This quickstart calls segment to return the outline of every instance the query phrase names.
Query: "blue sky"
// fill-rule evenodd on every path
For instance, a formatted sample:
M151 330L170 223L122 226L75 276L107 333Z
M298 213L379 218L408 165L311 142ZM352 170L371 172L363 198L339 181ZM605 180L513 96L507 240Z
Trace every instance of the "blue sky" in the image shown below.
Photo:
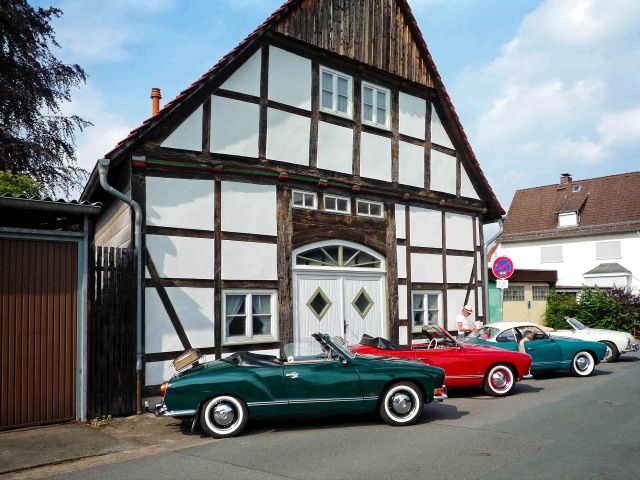
M507 208L516 189L557 182L561 172L571 172L576 179L640 170L640 1L630 0L409 0L424 36L478 158L501 203ZM96 124L78 136L79 164L90 170L95 162L150 114L150 87L161 87L164 104L206 71L278 7L283 0L63 0L46 2L39 0L33 4L60 7L65 15L54 23L61 49L57 53L64 61L80 64L89 75L87 85L74 92L73 101L64 111L79 114Z

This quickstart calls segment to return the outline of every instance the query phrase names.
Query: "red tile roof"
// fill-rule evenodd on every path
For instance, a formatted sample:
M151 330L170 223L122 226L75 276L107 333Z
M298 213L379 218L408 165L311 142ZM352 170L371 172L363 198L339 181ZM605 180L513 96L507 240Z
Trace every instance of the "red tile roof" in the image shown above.
M574 181L567 183L550 185L520 190L516 191L504 225L504 231L500 238L501 243L516 241L552 238L562 238L640 230L640 171L621 174ZM579 224L575 227L558 227L558 212L579 211ZM575 186L581 186L578 192L573 191Z

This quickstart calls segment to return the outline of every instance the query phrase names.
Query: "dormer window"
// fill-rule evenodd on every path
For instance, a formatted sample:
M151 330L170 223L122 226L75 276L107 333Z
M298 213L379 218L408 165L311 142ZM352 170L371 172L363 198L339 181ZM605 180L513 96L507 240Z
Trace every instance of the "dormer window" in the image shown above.
M566 227L577 226L578 222L578 217L577 212L573 211L574 212L562 212L558 214L558 228Z
M320 67L320 109L326 112L351 118L352 114L351 108L352 98L352 77L324 67Z
M577 185L573 187L572 192L575 193L580 192L581 188L581 186L579 185Z

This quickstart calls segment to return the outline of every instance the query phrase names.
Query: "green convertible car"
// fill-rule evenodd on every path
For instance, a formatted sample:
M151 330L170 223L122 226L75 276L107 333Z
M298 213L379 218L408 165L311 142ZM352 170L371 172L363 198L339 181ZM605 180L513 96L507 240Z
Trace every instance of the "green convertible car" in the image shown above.
M281 358L247 352L237 352L223 359L207 363L197 363L177 373L160 387L164 402L156 406L156 414L181 418L192 418L194 427L198 421L205 432L213 437L220 438L235 436L243 430L249 417L307 416L372 412L378 410L384 421L391 425L409 425L419 420L426 402L447 399L444 370L418 362L389 357L353 354L344 344L342 339L324 334L313 334L315 342L287 345Z
M573 375L583 377L591 375L594 369L595 365L603 361L607 348L603 343L565 338L552 338L537 326L527 322L496 322L487 325L473 332L462 341L466 343L483 344L515 351L521 351L530 355L532 359L531 368L531 373L550 370L569 370Z

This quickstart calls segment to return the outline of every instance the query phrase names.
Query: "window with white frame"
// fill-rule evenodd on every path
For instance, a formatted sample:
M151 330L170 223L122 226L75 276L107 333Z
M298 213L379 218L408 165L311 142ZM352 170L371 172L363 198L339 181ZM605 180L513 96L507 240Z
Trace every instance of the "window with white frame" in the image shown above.
M380 127L389 128L390 110L390 90L379 87L363 82L362 87L362 119L363 123Z
M351 214L351 202L350 198L333 195L325 194L323 195L324 209L326 212L347 214Z
M558 214L558 228L576 226L578 223L578 217L577 212L562 212Z
M277 295L275 291L268 290L243 291L237 290L223 291L223 344L242 343L253 343L277 341L278 337L277 326L278 322L276 305Z
M384 212L383 203L374 201L364 200L359 199L357 202L357 215L362 216L367 216L371 217L384 218Z
M412 327L413 331L420 331L423 326L428 325L438 325L442 326L441 303L441 292L437 291L412 291Z
M297 190L292 190L292 203L293 207L297 208L301 208L315 210L317 209L317 194L312 192L301 191Z
M320 67L320 109L323 111L351 118L352 114L352 77L324 67Z

